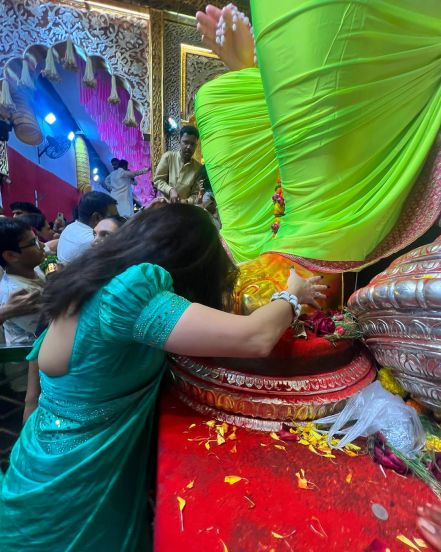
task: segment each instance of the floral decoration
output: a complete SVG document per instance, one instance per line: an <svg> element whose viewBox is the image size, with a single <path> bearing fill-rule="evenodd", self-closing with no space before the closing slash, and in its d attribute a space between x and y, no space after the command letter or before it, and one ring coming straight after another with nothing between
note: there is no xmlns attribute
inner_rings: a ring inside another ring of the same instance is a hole
<svg viewBox="0 0 441 552"><path fill-rule="evenodd" d="M281 181L280 175L277 180L277 184L275 188L275 192L272 197L274 208L274 213L275 219L271 226L271 229L273 233L273 237L275 237L280 227L280 217L284 216L285 212L285 203Z"/></svg>
<svg viewBox="0 0 441 552"><path fill-rule="evenodd" d="M57 269L57 256L55 255L48 255L40 266L40 268L42 271L46 276L51 273L55 272Z"/></svg>
<svg viewBox="0 0 441 552"><path fill-rule="evenodd" d="M361 339L363 335L357 320L349 311L345 310L341 312L325 313L322 311L317 311L312 315L302 316L300 320L303 324L317 336L322 336L331 341L335 341L341 339Z"/></svg>
<svg viewBox="0 0 441 552"><path fill-rule="evenodd" d="M401 475L414 474L425 482L440 499L441 497L441 452L435 452L428 447L428 441L432 438L441 441L437 435L429 435L426 441L426 446L414 457L408 457L392 447L381 433L377 433L368 439L368 448L371 455L375 462L387 469L391 469ZM426 419L422 418L423 426L428 424L432 427L430 422Z"/></svg>
<svg viewBox="0 0 441 552"><path fill-rule="evenodd" d="M401 396L403 398L408 394L407 392L396 379L389 368L381 368L378 372L378 379L383 387L385 389L395 395Z"/></svg>
<svg viewBox="0 0 441 552"><path fill-rule="evenodd" d="M330 445L334 447L340 443L340 439L333 438L329 444L328 439L328 432L318 429L316 425L312 422L306 423L295 423L291 426L283 424L281 431L277 434L280 440L285 441L294 441L307 447L314 454L328 458L335 458L334 450ZM352 443L349 443L339 450L349 456L357 456L363 452L361 447Z"/></svg>

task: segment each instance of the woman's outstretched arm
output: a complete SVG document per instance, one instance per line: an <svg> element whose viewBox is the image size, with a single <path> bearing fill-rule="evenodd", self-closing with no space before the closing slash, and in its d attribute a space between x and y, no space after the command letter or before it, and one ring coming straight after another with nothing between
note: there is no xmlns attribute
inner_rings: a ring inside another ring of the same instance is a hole
<svg viewBox="0 0 441 552"><path fill-rule="evenodd" d="M198 304L192 304L184 313L169 336L165 346L166 351L174 353L192 356L249 357L263 357L269 355L281 336L293 320L293 308L287 301L280 299L258 309L249 316L242 316L227 313ZM308 303L318 307L317 299L325 298L323 292L327 287L318 284L320 277L305 279L300 278L292 268L287 288L288 292L298 298L299 302L304 304Z"/></svg>

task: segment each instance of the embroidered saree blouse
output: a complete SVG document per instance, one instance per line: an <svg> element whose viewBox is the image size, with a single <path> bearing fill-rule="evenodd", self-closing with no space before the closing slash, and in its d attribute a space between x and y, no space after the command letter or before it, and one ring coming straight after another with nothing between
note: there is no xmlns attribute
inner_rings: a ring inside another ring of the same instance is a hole
<svg viewBox="0 0 441 552"><path fill-rule="evenodd" d="M190 302L174 294L170 275L158 266L143 264L131 267L113 279L89 300L81 310L67 374L60 377L50 377L40 372L41 390L39 406L29 418L11 454L10 466L0 483L0 539L2 552L36 550L48 552L102 550L119 552L135 550L141 530L145 526L146 476L151 463L150 443L153 429L153 412L162 375L165 369L165 354L162 349L176 323ZM36 342L29 359L36 359L44 334Z"/></svg>

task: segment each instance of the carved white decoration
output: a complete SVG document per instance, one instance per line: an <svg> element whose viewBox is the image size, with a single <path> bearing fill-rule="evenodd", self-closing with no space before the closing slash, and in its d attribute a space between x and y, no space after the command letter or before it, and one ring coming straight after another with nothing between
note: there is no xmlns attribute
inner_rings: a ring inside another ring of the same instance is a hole
<svg viewBox="0 0 441 552"><path fill-rule="evenodd" d="M137 108L143 116L141 130L145 133L149 133L149 69L148 65L149 53L149 21L145 14L141 17L126 13L122 14L117 11L102 11L89 5L85 9L37 0L1 0L0 5L0 19L2 23L0 30L0 80L5 77L5 66L13 60L22 57L31 46L41 45L47 48L66 42L70 37L75 45L76 50L87 56L98 56L103 59L109 72L119 77L127 87Z"/></svg>

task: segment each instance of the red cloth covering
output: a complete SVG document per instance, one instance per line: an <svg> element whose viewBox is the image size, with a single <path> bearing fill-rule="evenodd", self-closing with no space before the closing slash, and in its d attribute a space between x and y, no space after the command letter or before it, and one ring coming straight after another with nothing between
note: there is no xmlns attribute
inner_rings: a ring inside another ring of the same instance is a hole
<svg viewBox="0 0 441 552"><path fill-rule="evenodd" d="M35 203L35 191L37 191L39 199L39 207L50 222L56 218L58 212L62 212L69 221L72 216L72 210L78 203L81 196L80 192L74 187L47 170L27 159L12 148L8 147L9 172L12 184L2 186L2 198L6 216L11 214L8 206L14 201L24 201Z"/></svg>
<svg viewBox="0 0 441 552"><path fill-rule="evenodd" d="M252 552L327 551L350 552L366 551L375 539L395 552L410 550L395 538L400 534L410 539L420 538L415 523L417 506L436 501L435 495L420 481L413 477L404 478L388 470L384 476L380 468L367 456L349 457L338 451L334 460L320 457L309 451L307 447L294 442L280 443L266 434L237 428L237 441L229 441L219 446L213 442L209 451L201 441L189 442L189 438L206 437L209 431L202 417L165 391L160 411L157 498L155 528L155 551L160 552ZM375 503L382 505L390 515L388 521L381 521L372 514L371 506ZM302 468L305 472L305 478L314 484L312 491L299 488L296 473ZM182 513L184 530L181 532L178 496L187 501ZM224 477L231 475L245 478L232 486L224 482ZM193 479L195 485L190 489L185 487ZM286 451L275 448L277 444L285 446ZM272 532L287 538L277 539ZM352 478L349 484L346 479L350 473ZM236 444L237 453L230 452Z"/></svg>

